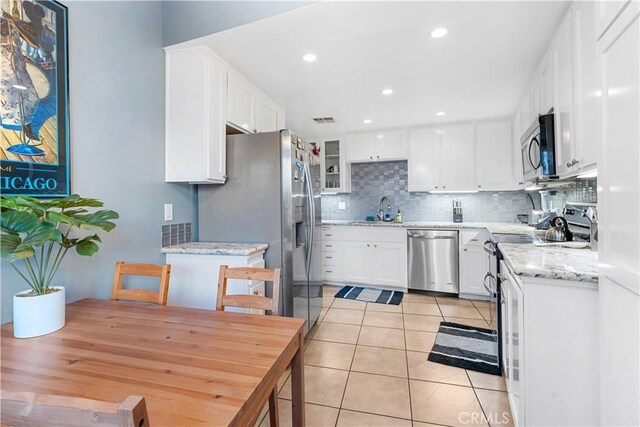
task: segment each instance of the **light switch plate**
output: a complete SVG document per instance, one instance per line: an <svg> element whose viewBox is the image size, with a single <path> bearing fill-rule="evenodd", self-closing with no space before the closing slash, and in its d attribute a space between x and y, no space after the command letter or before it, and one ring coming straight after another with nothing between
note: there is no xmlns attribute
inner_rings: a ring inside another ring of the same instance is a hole
<svg viewBox="0 0 640 427"><path fill-rule="evenodd" d="M338 202L338 209L341 210L346 210L346 202Z"/></svg>
<svg viewBox="0 0 640 427"><path fill-rule="evenodd" d="M173 220L173 205L171 204L165 204L164 207L164 219L165 221L169 221Z"/></svg>

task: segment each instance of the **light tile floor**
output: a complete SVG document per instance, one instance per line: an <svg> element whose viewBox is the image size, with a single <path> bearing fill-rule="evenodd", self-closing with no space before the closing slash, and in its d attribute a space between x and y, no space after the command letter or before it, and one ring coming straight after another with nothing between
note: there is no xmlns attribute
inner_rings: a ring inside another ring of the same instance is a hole
<svg viewBox="0 0 640 427"><path fill-rule="evenodd" d="M444 320L488 328L489 305L485 302L429 296L416 293L405 294L401 306L395 306L332 298L340 288L324 285L324 308L317 324L307 336L305 355L305 389L307 426L404 426L409 427L474 425L513 426L503 378L426 361L440 323ZM281 426L291 426L291 387L288 370L279 381L279 409ZM269 427L269 418L266 405L258 422L260 427Z"/></svg>

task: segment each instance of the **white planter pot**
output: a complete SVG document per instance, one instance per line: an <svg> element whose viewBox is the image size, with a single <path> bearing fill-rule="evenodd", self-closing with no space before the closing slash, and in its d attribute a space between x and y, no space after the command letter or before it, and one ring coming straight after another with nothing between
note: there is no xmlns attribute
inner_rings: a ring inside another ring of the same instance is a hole
<svg viewBox="0 0 640 427"><path fill-rule="evenodd" d="M39 336L51 333L62 328L65 324L65 287L50 287L53 289L58 289L58 291L44 295L34 296L19 296L31 292L27 290L18 293L13 296L13 304L14 336L17 338L27 338Z"/></svg>

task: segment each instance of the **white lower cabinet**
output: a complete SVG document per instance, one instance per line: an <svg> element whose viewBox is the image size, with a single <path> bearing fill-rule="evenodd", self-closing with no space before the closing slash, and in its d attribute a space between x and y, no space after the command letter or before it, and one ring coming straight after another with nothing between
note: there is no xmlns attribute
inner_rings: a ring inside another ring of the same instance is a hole
<svg viewBox="0 0 640 427"><path fill-rule="evenodd" d="M400 243L378 242L374 242L372 253L372 271L373 275L372 280L373 284L398 288L407 286L407 281L403 279L406 277L407 264L406 260L407 252L406 244Z"/></svg>
<svg viewBox="0 0 640 427"><path fill-rule="evenodd" d="M324 277L327 282L342 282L350 284L377 285L381 287L407 289L407 262L406 229L402 228L391 228L347 226L331 226L323 225L323 255Z"/></svg>
<svg viewBox="0 0 640 427"><path fill-rule="evenodd" d="M171 265L171 285L168 292L168 306L174 306L214 310L216 306L218 283L218 274L221 265L226 265L233 268L238 267L253 267L264 268L265 264L263 252L250 256L241 256L166 253L166 263ZM244 294L265 295L265 281L252 281L229 279L227 291L228 294ZM250 312L256 314L262 314L262 310L238 308L228 308L227 311Z"/></svg>
<svg viewBox="0 0 640 427"><path fill-rule="evenodd" d="M364 241L345 241L343 244L343 251L344 269L342 277L343 281L358 283L372 283L372 248L371 244Z"/></svg>
<svg viewBox="0 0 640 427"><path fill-rule="evenodd" d="M488 233L484 230L461 230L459 236L459 291L462 296L478 296L489 299L490 295L483 285L486 274L490 271L490 259L482 246L485 241L489 239Z"/></svg>
<svg viewBox="0 0 640 427"><path fill-rule="evenodd" d="M459 257L460 263L460 285L459 290L460 294L470 295L471 294L486 297L490 296L483 284L483 280L489 268L487 255L481 245L461 245Z"/></svg>
<svg viewBox="0 0 640 427"><path fill-rule="evenodd" d="M503 261L501 267L502 290L503 340L503 367L514 424L518 426L538 426L599 425L598 349L598 285L594 283L532 278L515 275Z"/></svg>

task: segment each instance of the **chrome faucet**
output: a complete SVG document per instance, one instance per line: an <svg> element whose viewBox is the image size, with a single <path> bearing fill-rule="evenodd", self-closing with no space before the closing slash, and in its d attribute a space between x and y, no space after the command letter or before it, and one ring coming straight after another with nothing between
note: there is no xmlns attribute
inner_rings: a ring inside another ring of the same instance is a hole
<svg viewBox="0 0 640 427"><path fill-rule="evenodd" d="M391 205L390 201L387 196L383 196L379 204L377 215L379 221L384 221L384 215L383 204L386 199L387 205L387 210L390 211L391 209Z"/></svg>

